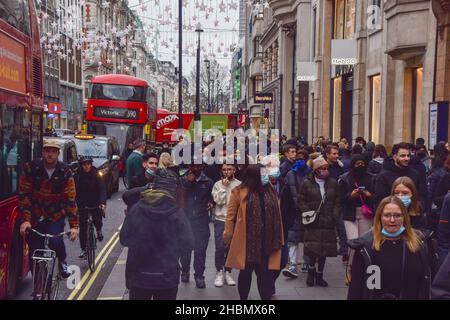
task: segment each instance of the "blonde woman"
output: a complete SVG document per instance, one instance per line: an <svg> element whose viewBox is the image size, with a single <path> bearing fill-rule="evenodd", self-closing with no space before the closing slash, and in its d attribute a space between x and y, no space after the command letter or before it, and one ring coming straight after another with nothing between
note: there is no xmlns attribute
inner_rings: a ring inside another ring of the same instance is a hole
<svg viewBox="0 0 450 320"><path fill-rule="evenodd" d="M172 158L170 154L166 152L163 152L160 156L159 163L158 167L160 168L164 168L166 169L174 166L174 164Z"/></svg>
<svg viewBox="0 0 450 320"><path fill-rule="evenodd" d="M352 273L348 296L348 300L425 300L430 298L431 273L428 256L428 248L422 239L422 233L412 228L409 215L401 200L395 196L389 196L381 201L376 212L373 229L358 239L349 241L350 247L356 251L352 266Z"/></svg>
<svg viewBox="0 0 450 320"><path fill-rule="evenodd" d="M398 177L394 182L392 187L391 196L395 196L399 197L405 207L410 218L411 224L413 228L418 229L425 229L426 223L424 217L422 214L421 204L420 204L416 187L414 183L410 178L406 177Z"/></svg>

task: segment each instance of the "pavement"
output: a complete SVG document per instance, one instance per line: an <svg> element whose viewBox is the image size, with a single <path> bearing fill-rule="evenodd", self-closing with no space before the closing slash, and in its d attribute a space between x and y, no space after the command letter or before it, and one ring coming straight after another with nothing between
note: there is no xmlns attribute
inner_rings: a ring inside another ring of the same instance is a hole
<svg viewBox="0 0 450 320"><path fill-rule="evenodd" d="M341 257L336 258L327 258L324 274L324 278L329 284L327 288L317 287L307 287L306 282L307 273L300 273L299 278L295 279L288 279L282 275L277 279L276 286L276 293L272 300L345 300L347 295L348 288L345 284L345 268L342 263ZM237 286L226 286L216 289L214 282L216 270L214 264L214 244L213 229L211 235L209 242L207 253L205 274L206 288L202 289L196 288L192 273L189 283L180 283L177 298L177 300L239 300L239 296ZM127 253L127 248L123 248L121 253L115 264L98 297L97 300L126 300L129 298L127 289L125 287L125 269ZM249 300L260 300L256 284L256 277L254 274ZM232 273L236 283L238 276L238 270L233 270Z"/></svg>

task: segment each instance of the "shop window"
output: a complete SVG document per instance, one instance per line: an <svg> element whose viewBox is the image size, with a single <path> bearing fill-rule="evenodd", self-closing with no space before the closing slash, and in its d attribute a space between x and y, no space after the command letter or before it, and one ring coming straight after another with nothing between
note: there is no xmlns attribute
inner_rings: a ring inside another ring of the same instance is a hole
<svg viewBox="0 0 450 320"><path fill-rule="evenodd" d="M374 76L370 77L370 100L369 123L369 136L371 140L376 143L379 141L380 115L380 90L381 78L379 74Z"/></svg>

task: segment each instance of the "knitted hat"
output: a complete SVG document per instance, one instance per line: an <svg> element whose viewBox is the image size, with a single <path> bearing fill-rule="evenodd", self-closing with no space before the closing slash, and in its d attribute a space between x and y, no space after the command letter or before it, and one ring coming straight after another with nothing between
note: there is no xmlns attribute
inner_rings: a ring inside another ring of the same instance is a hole
<svg viewBox="0 0 450 320"><path fill-rule="evenodd" d="M320 157L314 160L313 161L313 171L315 171L325 165L328 165L328 162L322 157Z"/></svg>

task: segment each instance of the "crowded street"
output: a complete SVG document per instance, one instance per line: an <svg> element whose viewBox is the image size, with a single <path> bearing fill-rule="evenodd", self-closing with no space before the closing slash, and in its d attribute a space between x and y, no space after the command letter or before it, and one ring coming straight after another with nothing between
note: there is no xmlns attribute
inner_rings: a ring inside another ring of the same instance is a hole
<svg viewBox="0 0 450 320"><path fill-rule="evenodd" d="M29 300L104 301L168 300L167 309L154 309L176 319L186 316L209 318L222 315L284 317L290 309L287 301L342 300L450 300L450 67L450 0L310 0L0 0L0 302Z"/></svg>

